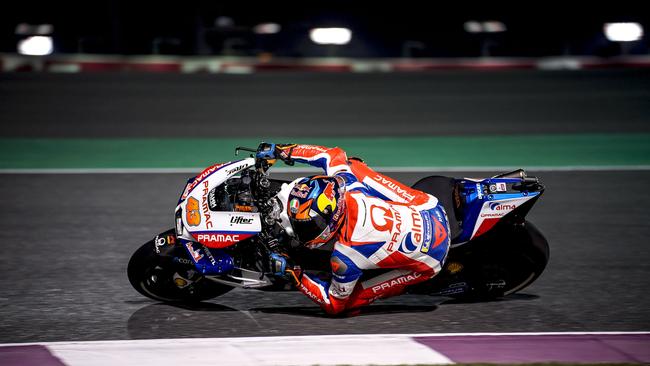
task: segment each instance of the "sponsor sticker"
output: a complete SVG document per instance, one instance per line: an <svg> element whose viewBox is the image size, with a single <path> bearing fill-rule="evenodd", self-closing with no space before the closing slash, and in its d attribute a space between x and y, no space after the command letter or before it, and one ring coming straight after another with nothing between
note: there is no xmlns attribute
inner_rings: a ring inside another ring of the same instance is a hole
<svg viewBox="0 0 650 366"><path fill-rule="evenodd" d="M297 184L292 190L291 195L301 198L307 198L308 195L310 190L310 186L306 184L302 183L301 184Z"/></svg>
<svg viewBox="0 0 650 366"><path fill-rule="evenodd" d="M234 224L241 224L248 225L252 224L252 223L254 219L253 217L248 218L243 216L233 216L232 218L231 216L230 222L231 226Z"/></svg>
<svg viewBox="0 0 650 366"><path fill-rule="evenodd" d="M289 204L291 213L295 214L298 212L299 208L299 201L296 199L292 199Z"/></svg>
<svg viewBox="0 0 650 366"><path fill-rule="evenodd" d="M164 237L157 236L154 240L156 253L160 253L162 247L168 244L170 245L174 245L176 240L175 236L171 235L168 235Z"/></svg>
<svg viewBox="0 0 650 366"><path fill-rule="evenodd" d="M455 274L459 272L463 269L463 265L457 262L450 262L447 266L447 270L448 270L450 274Z"/></svg>
<svg viewBox="0 0 650 366"><path fill-rule="evenodd" d="M403 285L415 280L423 275L419 273L415 272L414 273L399 277L382 283L372 287L373 294L390 288L397 285Z"/></svg>
<svg viewBox="0 0 650 366"><path fill-rule="evenodd" d="M210 182L207 181L203 182L203 191L201 208L206 219L205 226L205 227L209 229L213 227L213 224L211 220L211 212L209 206L208 199L209 187L209 183Z"/></svg>
<svg viewBox="0 0 650 366"><path fill-rule="evenodd" d="M407 191L407 189L403 188L397 183L387 178L380 174L377 174L373 179L378 182L382 184L383 186L388 188L400 196L400 197L409 201L414 200L415 196Z"/></svg>
<svg viewBox="0 0 650 366"><path fill-rule="evenodd" d="M190 285L192 282L182 277L177 273L176 272L173 276L174 283L177 287L182 288L184 288Z"/></svg>
<svg viewBox="0 0 650 366"><path fill-rule="evenodd" d="M216 196L216 189L212 189L208 194L208 201L209 209L213 211L217 211L218 209L217 201Z"/></svg>
<svg viewBox="0 0 650 366"><path fill-rule="evenodd" d="M155 249L156 253L160 253L160 247L164 246L166 243L165 239L161 237L157 236L156 237L154 241L155 245Z"/></svg>
<svg viewBox="0 0 650 366"><path fill-rule="evenodd" d="M429 251L432 240L432 227L431 218L428 213L424 212L423 211L422 216L424 223L424 239L423 244L420 250L422 253L426 253Z"/></svg>
<svg viewBox="0 0 650 366"><path fill-rule="evenodd" d="M205 248L204 251L208 258L210 262L213 266L216 265L216 261L213 255L210 250L210 249Z"/></svg>
<svg viewBox="0 0 650 366"><path fill-rule="evenodd" d="M480 215L481 218L500 218L504 216L513 210L517 208L516 202L507 203L497 202L492 202L488 204L487 210L482 211Z"/></svg>
<svg viewBox="0 0 650 366"><path fill-rule="evenodd" d="M329 182L326 187L322 194L319 195L317 201L317 205L320 211L323 212L329 207L330 211L334 211L336 208L336 201L333 190L334 184L333 182Z"/></svg>
<svg viewBox="0 0 650 366"><path fill-rule="evenodd" d="M218 164L207 168L196 177L191 183L187 185L181 198L185 200L189 194L197 185L201 183L201 181L209 176L220 168L225 165L230 164L230 162L226 163Z"/></svg>
<svg viewBox="0 0 650 366"><path fill-rule="evenodd" d="M205 256L201 253L200 249L195 250L192 245L192 244L188 242L188 243L185 244L186 247L191 254L196 263L197 262Z"/></svg>
<svg viewBox="0 0 650 366"><path fill-rule="evenodd" d="M241 164L243 165L240 165L230 169L226 169L226 173L229 175L231 175L241 171L248 166L245 164Z"/></svg>
<svg viewBox="0 0 650 366"><path fill-rule="evenodd" d="M237 234L198 234L196 238L200 241L211 242L235 242L239 241L239 235Z"/></svg>

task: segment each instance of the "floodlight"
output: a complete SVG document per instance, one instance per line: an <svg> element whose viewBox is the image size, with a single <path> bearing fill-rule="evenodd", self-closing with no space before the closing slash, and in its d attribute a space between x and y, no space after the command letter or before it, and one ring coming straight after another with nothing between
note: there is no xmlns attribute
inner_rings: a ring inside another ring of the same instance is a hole
<svg viewBox="0 0 650 366"><path fill-rule="evenodd" d="M503 23L499 21L485 21L487 22L483 22L483 30L486 32L490 33L505 32L507 29L504 23Z"/></svg>
<svg viewBox="0 0 650 366"><path fill-rule="evenodd" d="M608 40L615 42L627 42L636 41L642 38L643 34L643 27L639 23L629 22L625 22L623 23L606 23L604 26L604 32Z"/></svg>
<svg viewBox="0 0 650 366"><path fill-rule="evenodd" d="M499 21L484 21L480 22L478 21L472 20L464 23L464 28L466 32L471 33L492 33L505 32L507 29L504 23Z"/></svg>
<svg viewBox="0 0 650 366"><path fill-rule="evenodd" d="M53 44L52 37L44 36L33 36L25 38L19 41L18 46L18 51L20 54L27 55L39 56L48 55L53 52Z"/></svg>
<svg viewBox="0 0 650 366"><path fill-rule="evenodd" d="M476 21L468 21L464 23L464 29L469 33L479 33L483 31L483 28L480 22Z"/></svg>
<svg viewBox="0 0 650 366"><path fill-rule="evenodd" d="M310 31L310 38L314 43L321 44L343 45L349 43L351 39L352 33L350 29L344 28L315 28Z"/></svg>
<svg viewBox="0 0 650 366"><path fill-rule="evenodd" d="M53 33L53 24L43 24L33 25L26 23L19 23L15 29L15 34L23 36L40 35L48 35Z"/></svg>
<svg viewBox="0 0 650 366"><path fill-rule="evenodd" d="M35 34L40 35L48 35L53 33L53 28L52 24L41 24L36 27L36 31Z"/></svg>
<svg viewBox="0 0 650 366"><path fill-rule="evenodd" d="M257 25L253 28L253 32L257 34L274 34L278 33L281 29L280 25L276 23L262 23Z"/></svg>

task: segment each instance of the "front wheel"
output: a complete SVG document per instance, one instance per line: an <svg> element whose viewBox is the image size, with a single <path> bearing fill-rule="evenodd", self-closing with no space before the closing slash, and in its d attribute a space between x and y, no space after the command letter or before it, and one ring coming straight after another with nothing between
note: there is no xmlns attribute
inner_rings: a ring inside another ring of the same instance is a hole
<svg viewBox="0 0 650 366"><path fill-rule="evenodd" d="M232 290L233 288L208 280L196 271L181 268L172 262L170 257L158 255L155 250L155 242L151 240L140 247L132 256L128 264L127 273L131 285L141 294L152 299L165 302L197 302L213 298ZM178 251L179 256L186 257L183 248L177 246L173 251Z"/></svg>

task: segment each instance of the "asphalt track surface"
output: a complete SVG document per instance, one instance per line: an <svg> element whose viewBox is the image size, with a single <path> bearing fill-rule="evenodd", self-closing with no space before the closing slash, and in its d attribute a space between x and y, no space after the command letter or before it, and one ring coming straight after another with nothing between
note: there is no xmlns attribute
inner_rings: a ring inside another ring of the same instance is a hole
<svg viewBox="0 0 650 366"><path fill-rule="evenodd" d="M551 71L516 70L483 72L469 71L453 71L422 73L267 73L249 75L90 73L74 74L0 73L0 117L3 121L0 137L253 137L262 139L270 137L416 136L614 132L650 132L650 69L624 69L619 70Z"/></svg>
<svg viewBox="0 0 650 366"><path fill-rule="evenodd" d="M650 327L649 273L650 197L648 190L649 171L595 172L539 172L548 190L528 217L546 234L551 246L551 262L539 280L521 293L494 302L461 304L443 298L423 295L407 295L377 302L358 316L334 319L326 317L315 304L297 292L271 293L248 290L237 290L193 308L166 305L146 299L132 289L126 277L126 264L132 252L158 232L171 227L173 207L187 174L57 174L37 175L4 174L0 180L0 319L0 343L19 342L196 337L220 337L372 333L568 331L647 331ZM427 173L403 173L391 175L409 184Z"/></svg>
<svg viewBox="0 0 650 366"><path fill-rule="evenodd" d="M315 304L299 293L273 293L237 290L193 308L176 307L147 300L130 287L125 267L132 252L155 234L172 226L172 211L187 174L0 174L0 342L21 342L155 338L259 336L363 333L570 331L647 331L650 327L650 246L650 198L649 189L650 171L539 172L548 190L528 217L546 234L551 246L551 263L538 281L521 293L490 303L458 304L439 297L408 295L378 302L356 317L328 319ZM101 74L0 74L0 137L251 137L263 139L269 136L299 137L480 135L499 134L650 132L650 70L603 70L572 72L509 71L480 73L463 71L408 74L319 74L287 73L248 75ZM391 174L408 184L427 173Z"/></svg>

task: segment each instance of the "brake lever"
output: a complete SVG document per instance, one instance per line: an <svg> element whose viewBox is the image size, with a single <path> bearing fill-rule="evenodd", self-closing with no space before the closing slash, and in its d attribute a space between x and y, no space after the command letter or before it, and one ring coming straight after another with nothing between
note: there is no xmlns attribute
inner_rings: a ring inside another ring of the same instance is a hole
<svg viewBox="0 0 650 366"><path fill-rule="evenodd" d="M253 152L254 153L258 151L255 149L240 146L235 148L235 156L238 156L240 150L243 151Z"/></svg>

